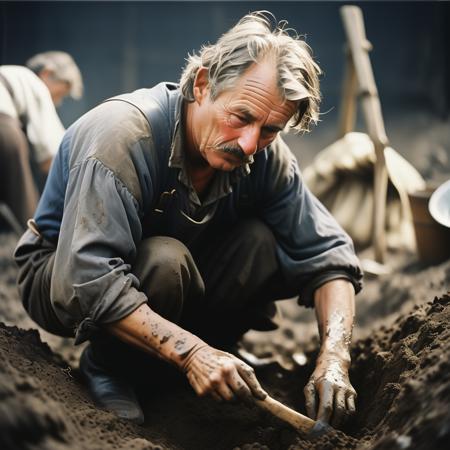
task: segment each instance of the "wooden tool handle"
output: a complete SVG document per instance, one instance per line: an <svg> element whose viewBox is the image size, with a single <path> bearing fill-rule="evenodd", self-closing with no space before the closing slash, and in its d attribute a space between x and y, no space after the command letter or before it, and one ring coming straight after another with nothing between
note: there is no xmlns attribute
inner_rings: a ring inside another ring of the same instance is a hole
<svg viewBox="0 0 450 450"><path fill-rule="evenodd" d="M374 180L373 242L376 262L384 263L386 250L386 235L385 231L386 201L388 182L388 177L385 160L384 150L388 143L388 139L386 135L379 97L368 52L372 47L366 36L362 12L359 7L352 5L341 6L341 14L357 81L358 89L368 133L374 145L376 157Z"/></svg>
<svg viewBox="0 0 450 450"><path fill-rule="evenodd" d="M378 142L385 146L389 143L386 136L379 98L371 64L368 52L371 48L371 44L367 39L364 24L362 12L359 7L352 5L346 5L340 8L352 60L355 68L359 94L361 97L362 105L369 134L374 143Z"/></svg>
<svg viewBox="0 0 450 450"><path fill-rule="evenodd" d="M372 47L366 36L362 12L359 7L352 5L344 5L340 9L348 44L352 57L356 71L360 91L373 95L377 95L377 90L370 61L368 52Z"/></svg>
<svg viewBox="0 0 450 450"><path fill-rule="evenodd" d="M268 396L263 400L255 400L256 404L263 409L269 412L280 419L288 423L293 427L302 433L308 434L314 426L316 422L308 417L303 415L281 403L274 399Z"/></svg>

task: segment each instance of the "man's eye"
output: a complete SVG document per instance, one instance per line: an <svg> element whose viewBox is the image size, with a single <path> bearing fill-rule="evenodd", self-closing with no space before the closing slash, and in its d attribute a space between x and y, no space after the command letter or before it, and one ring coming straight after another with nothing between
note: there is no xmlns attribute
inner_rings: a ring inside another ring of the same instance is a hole
<svg viewBox="0 0 450 450"><path fill-rule="evenodd" d="M229 119L231 126L242 126L248 123L246 119L243 117L235 114L231 114Z"/></svg>
<svg viewBox="0 0 450 450"><path fill-rule="evenodd" d="M276 136L279 131L278 130L268 129L264 129L263 127L261 134L262 137L265 138L273 138Z"/></svg>

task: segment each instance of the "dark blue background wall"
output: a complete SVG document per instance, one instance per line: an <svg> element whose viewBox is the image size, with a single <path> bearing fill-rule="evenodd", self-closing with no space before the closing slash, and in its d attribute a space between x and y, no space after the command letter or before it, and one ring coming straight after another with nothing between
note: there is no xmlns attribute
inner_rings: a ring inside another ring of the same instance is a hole
<svg viewBox="0 0 450 450"><path fill-rule="evenodd" d="M22 64L30 56L41 51L53 49L66 50L74 56L83 73L85 84L85 96L81 102L66 101L59 112L66 126L85 111L103 99L118 93L153 84L161 80L178 80L187 53L198 48L206 41L214 41L248 11L267 8L280 19L287 19L290 25L305 35L325 73L322 83L324 98L322 111L332 110L326 119L331 120L337 112L343 69L344 34L339 14L340 2L254 2L0 2L1 45L0 64ZM381 98L388 108L390 102L421 101L424 107L442 113L446 110L448 93L448 48L449 4L430 2L361 2L368 36L374 47L371 57Z"/></svg>
<svg viewBox="0 0 450 450"><path fill-rule="evenodd" d="M344 32L339 12L342 2L118 2L0 2L0 64L22 64L35 53L52 49L64 50L72 54L82 70L85 84L85 95L81 101L66 100L59 111L63 123L68 126L79 116L106 98L165 80L178 81L187 53L199 49L203 42L213 42L247 12L262 9L271 10L279 20L284 19L301 34L305 34L324 73L322 80L322 114L319 126L306 136L287 136L288 142L302 168L306 167L318 152L337 138L341 86L344 70ZM368 39L373 45L371 60L380 96L387 133L393 147L406 157L426 176L431 177L437 160L444 161L447 175L450 168L450 132L448 124L450 85L450 2L358 2L363 11ZM356 128L362 131L366 128L360 112Z"/></svg>

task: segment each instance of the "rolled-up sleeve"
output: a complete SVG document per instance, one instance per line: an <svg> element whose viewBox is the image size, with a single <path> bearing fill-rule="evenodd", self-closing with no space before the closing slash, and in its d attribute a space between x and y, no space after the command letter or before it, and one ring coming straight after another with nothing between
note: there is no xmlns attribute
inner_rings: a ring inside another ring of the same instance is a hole
<svg viewBox="0 0 450 450"><path fill-rule="evenodd" d="M266 166L264 192L263 217L275 233L278 245L277 249L281 267L286 281L297 288L300 297L299 302L307 306L313 306L314 291L324 283L333 279L344 278L350 281L358 293L361 288L362 272L351 239L339 225L329 212L309 190L303 181L295 158L283 141L278 140Z"/></svg>
<svg viewBox="0 0 450 450"><path fill-rule="evenodd" d="M86 340L95 329L104 324L116 321L126 316L148 300L144 294L138 290L139 281L130 271L136 255L136 243L140 241L142 232L137 201L126 187L115 175L112 171L95 158L89 158L76 165L70 172L65 199L64 214L56 254L51 289L51 300L56 313L63 324L73 329L76 336L76 344Z"/></svg>

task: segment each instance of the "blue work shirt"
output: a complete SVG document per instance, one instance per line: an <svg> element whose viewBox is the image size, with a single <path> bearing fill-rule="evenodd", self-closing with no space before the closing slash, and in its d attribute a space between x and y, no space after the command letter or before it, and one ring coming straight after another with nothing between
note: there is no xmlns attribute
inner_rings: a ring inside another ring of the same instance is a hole
<svg viewBox="0 0 450 450"><path fill-rule="evenodd" d="M190 239L198 239L205 227L220 223L236 223L240 217L252 215L264 221L274 233L280 266L287 283L298 287L299 303L312 306L314 290L327 281L337 278L347 278L359 292L362 274L351 240L326 209L311 193L303 182L295 157L280 137L254 156L254 161L231 172L217 172L206 197L200 200L190 181L184 162L183 101L179 89L173 85L162 83L151 89L142 89L101 104L84 115L67 130L53 164L34 218L40 231L47 240L55 244L55 260L51 286L51 301L58 317L64 325L80 334L78 341L86 339L89 334L81 331L84 325L111 323L128 315L148 299L139 289L139 281L131 272L139 243L145 237L164 234L177 238L189 245ZM161 209L176 208L176 213L188 223L194 223L194 233L183 226L183 220L161 223L158 218ZM155 102L157 113L145 114L146 101Z"/></svg>

